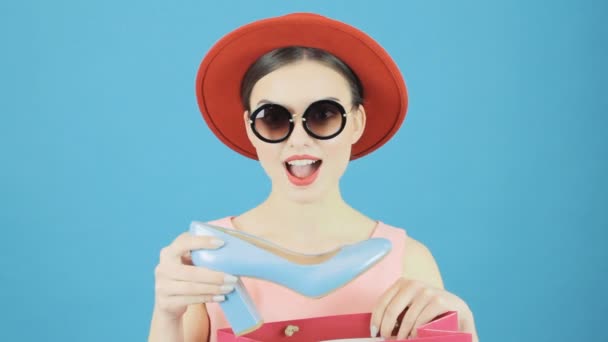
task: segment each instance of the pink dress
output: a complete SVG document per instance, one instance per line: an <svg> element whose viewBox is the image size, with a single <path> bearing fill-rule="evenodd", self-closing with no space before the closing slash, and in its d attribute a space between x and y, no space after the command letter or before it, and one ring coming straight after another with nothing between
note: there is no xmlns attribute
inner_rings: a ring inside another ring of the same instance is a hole
<svg viewBox="0 0 608 342"><path fill-rule="evenodd" d="M268 322L334 315L371 312L380 297L403 273L403 262L406 233L404 229L393 227L379 221L371 237L379 237L389 239L392 244L392 251L377 264L343 287L319 299L305 297L291 290L267 281L257 279L242 277L243 282L256 306L264 322ZM210 342L216 342L216 330L229 326L218 303L206 303L207 309L210 321ZM234 228L231 221L232 217L226 217L207 223L229 228Z"/></svg>

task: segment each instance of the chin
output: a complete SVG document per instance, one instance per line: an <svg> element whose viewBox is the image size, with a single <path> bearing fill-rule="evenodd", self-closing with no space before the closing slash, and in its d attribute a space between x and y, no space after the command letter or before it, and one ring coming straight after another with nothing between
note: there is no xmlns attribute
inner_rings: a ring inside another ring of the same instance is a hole
<svg viewBox="0 0 608 342"><path fill-rule="evenodd" d="M311 204L319 201L326 195L322 184L315 184L311 187L301 188L294 187L289 184L281 190L287 200L297 203L302 204Z"/></svg>

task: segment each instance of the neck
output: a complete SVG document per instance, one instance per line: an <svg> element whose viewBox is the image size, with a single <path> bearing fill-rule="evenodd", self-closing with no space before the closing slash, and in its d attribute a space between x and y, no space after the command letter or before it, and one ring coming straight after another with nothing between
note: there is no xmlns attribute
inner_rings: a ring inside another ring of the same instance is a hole
<svg viewBox="0 0 608 342"><path fill-rule="evenodd" d="M286 200L285 194L280 194L273 190L268 197L258 208L260 212L271 225L270 230L273 227L280 227L280 231L297 236L301 234L312 235L331 235L336 234L344 230L344 224L353 220L357 216L357 212L344 201L338 187L332 191L328 191L322 196L313 202L302 202L291 200Z"/></svg>

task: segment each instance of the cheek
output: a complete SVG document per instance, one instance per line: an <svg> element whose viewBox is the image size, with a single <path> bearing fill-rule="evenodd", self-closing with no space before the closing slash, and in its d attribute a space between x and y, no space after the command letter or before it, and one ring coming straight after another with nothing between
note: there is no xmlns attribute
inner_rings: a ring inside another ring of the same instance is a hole
<svg viewBox="0 0 608 342"><path fill-rule="evenodd" d="M279 144L271 144L259 143L255 145L260 165L265 169L266 173L270 175L276 172L277 169L281 167L280 160L280 149Z"/></svg>
<svg viewBox="0 0 608 342"><path fill-rule="evenodd" d="M333 139L326 141L327 147L327 153L337 158L349 160L352 148L351 142L353 138L353 133L351 125L347 125L342 133Z"/></svg>
<svg viewBox="0 0 608 342"><path fill-rule="evenodd" d="M339 141L331 142L328 141L328 143L325 148L325 156L332 162L327 164L332 166L330 167L334 173L339 174L343 173L350 159L351 151L351 145L347 139L340 139Z"/></svg>
<svg viewBox="0 0 608 342"><path fill-rule="evenodd" d="M329 148L329 154L339 159L344 159L345 157L350 155L351 147L350 143L346 140L342 140L333 145Z"/></svg>

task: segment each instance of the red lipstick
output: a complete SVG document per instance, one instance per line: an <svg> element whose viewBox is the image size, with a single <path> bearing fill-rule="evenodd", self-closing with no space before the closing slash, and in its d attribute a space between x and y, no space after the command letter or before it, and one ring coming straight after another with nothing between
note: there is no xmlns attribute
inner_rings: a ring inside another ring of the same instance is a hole
<svg viewBox="0 0 608 342"><path fill-rule="evenodd" d="M284 164L286 169L287 177L291 183L297 186L307 186L313 183L316 179L319 173L320 168L322 163L321 159L310 155L293 155L286 159ZM309 175L303 178L298 177L290 172L290 167L294 167L287 164L289 162L295 160L312 160L316 162L311 165L313 165L314 171Z"/></svg>

